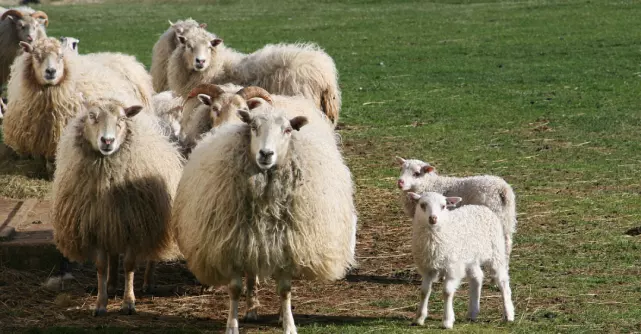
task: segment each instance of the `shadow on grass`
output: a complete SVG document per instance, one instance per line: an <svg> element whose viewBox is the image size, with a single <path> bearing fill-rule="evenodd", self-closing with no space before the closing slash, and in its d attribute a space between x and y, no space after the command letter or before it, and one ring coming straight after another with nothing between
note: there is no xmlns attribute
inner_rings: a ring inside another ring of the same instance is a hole
<svg viewBox="0 0 641 334"><path fill-rule="evenodd" d="M411 278L400 278L388 276L372 275L347 275L344 279L348 282L367 282L381 284L389 284L387 285L398 284L402 285L411 284L420 284L421 282L420 280Z"/></svg>
<svg viewBox="0 0 641 334"><path fill-rule="evenodd" d="M303 327L310 325L339 325L362 326L369 326L375 323L394 321L399 322L408 321L408 319L401 317L375 317L353 316L320 315L318 314L301 314L294 312L294 320L297 326ZM278 322L279 316L278 314L261 314L259 320L254 322L245 321L241 319L241 326L247 328L256 328L268 326L271 327L282 327Z"/></svg>

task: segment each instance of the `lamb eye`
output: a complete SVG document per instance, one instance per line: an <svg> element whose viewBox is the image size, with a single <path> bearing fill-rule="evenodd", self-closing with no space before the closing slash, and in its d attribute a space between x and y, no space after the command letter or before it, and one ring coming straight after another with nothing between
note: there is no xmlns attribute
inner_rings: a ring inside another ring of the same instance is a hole
<svg viewBox="0 0 641 334"><path fill-rule="evenodd" d="M446 205L441 205L441 209L445 209Z"/></svg>
<svg viewBox="0 0 641 334"><path fill-rule="evenodd" d="M416 172L412 175L415 177L420 177L421 175L421 173L420 172Z"/></svg>
<svg viewBox="0 0 641 334"><path fill-rule="evenodd" d="M421 203L420 206L423 211L425 211L427 206L426 203Z"/></svg>

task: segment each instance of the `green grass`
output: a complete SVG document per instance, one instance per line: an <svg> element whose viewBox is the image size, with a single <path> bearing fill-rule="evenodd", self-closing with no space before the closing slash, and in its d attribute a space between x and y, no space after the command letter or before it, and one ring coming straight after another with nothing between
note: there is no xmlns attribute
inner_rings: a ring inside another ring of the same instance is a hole
<svg viewBox="0 0 641 334"><path fill-rule="evenodd" d="M473 324L463 322L465 290L461 289L457 297L455 330L463 332L628 332L641 330L641 297L639 259L641 244L638 237L625 236L625 231L640 225L641 131L640 67L641 45L638 26L641 3L634 1L567 0L563 1L291 1L158 2L151 4L118 4L43 6L50 18L49 35L78 37L81 52L116 51L133 54L149 67L153 44L171 21L187 17L209 23L209 29L223 38L226 44L246 53L272 42L315 41L336 60L343 94L341 117L345 154L358 186L358 196L363 199L379 192L395 193L394 180L398 172L393 156L415 157L435 164L441 173L455 175L488 173L502 176L512 184L518 197L519 224L510 268L518 320L512 325L501 324L498 311L492 310L492 321ZM407 321L381 319L360 324L315 324L300 327L300 333L414 333L423 331L407 326ZM398 204L392 201L360 223L362 228L384 225ZM408 300L375 299L370 306L386 308L411 304L416 298ZM433 294L434 315L440 316L440 293ZM429 328L438 329L438 321L430 320ZM490 310L482 300L482 313ZM368 208L359 207L362 216Z"/></svg>

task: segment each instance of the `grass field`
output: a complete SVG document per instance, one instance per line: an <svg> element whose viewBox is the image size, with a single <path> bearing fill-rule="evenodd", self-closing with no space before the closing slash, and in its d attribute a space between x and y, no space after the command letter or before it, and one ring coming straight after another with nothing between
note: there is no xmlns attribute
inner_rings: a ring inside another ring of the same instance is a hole
<svg viewBox="0 0 641 334"><path fill-rule="evenodd" d="M511 276L516 315L514 324L502 324L499 291L486 278L478 323L465 322L467 284L463 283L455 299L456 332L641 332L640 239L625 232L641 225L640 145L641 119L639 92L641 77L641 39L637 28L641 11L641 2L580 0L554 1L292 1L223 1L210 2L159 1L136 4L112 3L64 6L41 6L50 15L49 35L77 36L81 53L108 51L130 52L149 67L152 46L171 21L188 17L204 22L230 46L246 53L271 42L317 41L337 63L344 100L340 124L344 153L356 181L359 223L357 252L360 268L352 277L332 284L294 283L294 315L301 333L418 333L426 330L408 326L419 298L418 278L410 254L410 220L403 217L397 200L395 155L417 158L433 163L441 173L457 176L486 173L500 175L513 185L518 199L519 222L511 264ZM116 316L119 302L110 301L110 315L100 319L91 318L89 308L95 298L84 289L96 283L90 268L79 274L78 286L63 297L33 285L49 273L0 272L0 322L28 328L62 326L45 331L54 333L88 329L111 333L126 332L135 327L145 331L221 331L227 312L227 297L224 287L202 297L188 281L186 269L167 264L159 271L159 281L185 284L185 293L178 296L142 297L138 303L139 316ZM7 196L45 196L49 183L35 178L34 163L15 160L6 156L0 164L0 194ZM279 332L273 282L268 282L260 292L266 322L244 326L250 332ZM437 332L442 314L441 293L433 293L426 327Z"/></svg>

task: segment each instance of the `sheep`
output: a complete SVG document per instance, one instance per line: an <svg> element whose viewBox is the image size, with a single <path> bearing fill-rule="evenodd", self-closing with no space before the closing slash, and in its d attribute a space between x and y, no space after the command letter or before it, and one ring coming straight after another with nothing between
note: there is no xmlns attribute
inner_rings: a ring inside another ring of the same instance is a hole
<svg viewBox="0 0 641 334"><path fill-rule="evenodd" d="M351 245L354 226L353 182L337 146L335 137L327 124L315 123L302 127L308 122L304 116L288 118L283 110L266 105L250 111L242 110L237 111L244 124L225 124L206 136L195 149L185 167L177 192L172 214L172 222L179 248L187 261L188 268L195 274L199 281L209 285L229 284L230 310L227 322L227 333L238 333L238 300L242 285L242 276L265 278L271 276L277 280L285 333L296 333L291 307L291 278L298 277L310 279L333 280L341 278L354 261ZM250 299L247 307L252 310L254 301Z"/></svg>
<svg viewBox="0 0 641 334"><path fill-rule="evenodd" d="M221 39L203 29L193 29L188 33L177 36L180 43L170 57L167 70L169 88L178 95L186 97L190 91L200 83L211 83L215 84L232 83L244 86L259 86L274 94L291 95L300 95L312 99L325 114L333 125L337 124L341 100L341 94L338 84L338 75L333 59L317 45L312 43L286 44L270 44L251 54L247 55L226 47Z"/></svg>
<svg viewBox="0 0 641 334"><path fill-rule="evenodd" d="M46 37L46 32L44 27L48 26L48 18L47 14L41 11L24 12L24 8L19 9L11 9L4 11L0 17L0 87L4 85L8 80L10 73L10 67L14 60L19 54L21 50L19 42L31 43L36 40Z"/></svg>
<svg viewBox="0 0 641 334"><path fill-rule="evenodd" d="M79 40L73 37L64 37L64 36L59 38L60 41L64 49L65 48L66 48L73 53L77 55L78 53L78 48Z"/></svg>
<svg viewBox="0 0 641 334"><path fill-rule="evenodd" d="M167 81L167 67L169 58L179 43L177 36L188 33L190 29L200 28L205 29L207 26L206 22L201 24L190 18L186 20L180 20L174 23L169 21L170 27L160 37L152 49L152 60L150 70L151 75L153 79L153 87L155 91L160 92L168 90L169 88Z"/></svg>
<svg viewBox="0 0 641 334"><path fill-rule="evenodd" d="M162 124L166 132L169 132L170 139L172 142L180 140L181 127L180 123L182 118L183 103L183 99L175 96L171 91L166 91L156 94L152 98L152 104L157 116L161 119Z"/></svg>
<svg viewBox="0 0 641 334"><path fill-rule="evenodd" d="M121 311L126 314L135 314L135 297L133 291L133 271L138 260L170 260L179 256L169 224L172 203L182 171L183 160L174 146L158 132L158 119L152 114L139 112L144 108L140 105L127 106L113 97L86 101L83 108L65 128L57 152L58 162L52 187L53 203L51 215L56 245L63 255L73 261L95 260L98 273L98 295L93 314L97 316L106 314L108 276L117 275L112 270L117 267L117 256L124 253L125 289ZM145 276L145 285L149 284L148 276L152 274L147 272Z"/></svg>
<svg viewBox="0 0 641 334"><path fill-rule="evenodd" d="M492 271L494 280L501 292L504 306L504 320L514 321L514 311L509 280L507 257L503 234L502 220L488 207L481 205L466 205L451 211L445 208L451 208L461 201L461 197L447 197L435 192L427 192L420 195L410 191L407 196L418 204L413 220L412 245L412 253L419 272L422 276L421 299L413 324L423 326L428 313L428 302L431 292L432 283L442 276L444 277L443 291L444 307L443 327L450 329L454 325L453 297L462 279L466 276L470 279L470 297L468 309L468 319L475 320L479 312L480 298L483 276L482 266L488 265Z"/></svg>
<svg viewBox="0 0 641 334"><path fill-rule="evenodd" d="M490 175L484 175L465 177L450 177L437 175L435 168L428 163L420 160L395 157L401 168L401 172L397 184L401 192L400 198L403 204L404 210L408 217L414 217L415 203L407 199L406 192L410 191L420 193L431 191L440 193L446 196L459 196L463 198L462 205L474 204L487 206L503 220L503 229L505 233L505 240L508 258L512 250L512 236L515 232L517 222L515 194L511 186L502 178Z"/></svg>
<svg viewBox="0 0 641 334"><path fill-rule="evenodd" d="M3 125L4 142L20 155L42 156L46 159L48 170L51 175L58 141L62 131L68 120L75 115L80 108L83 100L111 94L131 103L141 101L136 84L129 81L120 74L96 61L91 55L74 55L63 51L61 44L57 39L49 37L35 41L32 45L21 41L24 53L17 58L12 67L12 72L7 91L9 102Z"/></svg>

